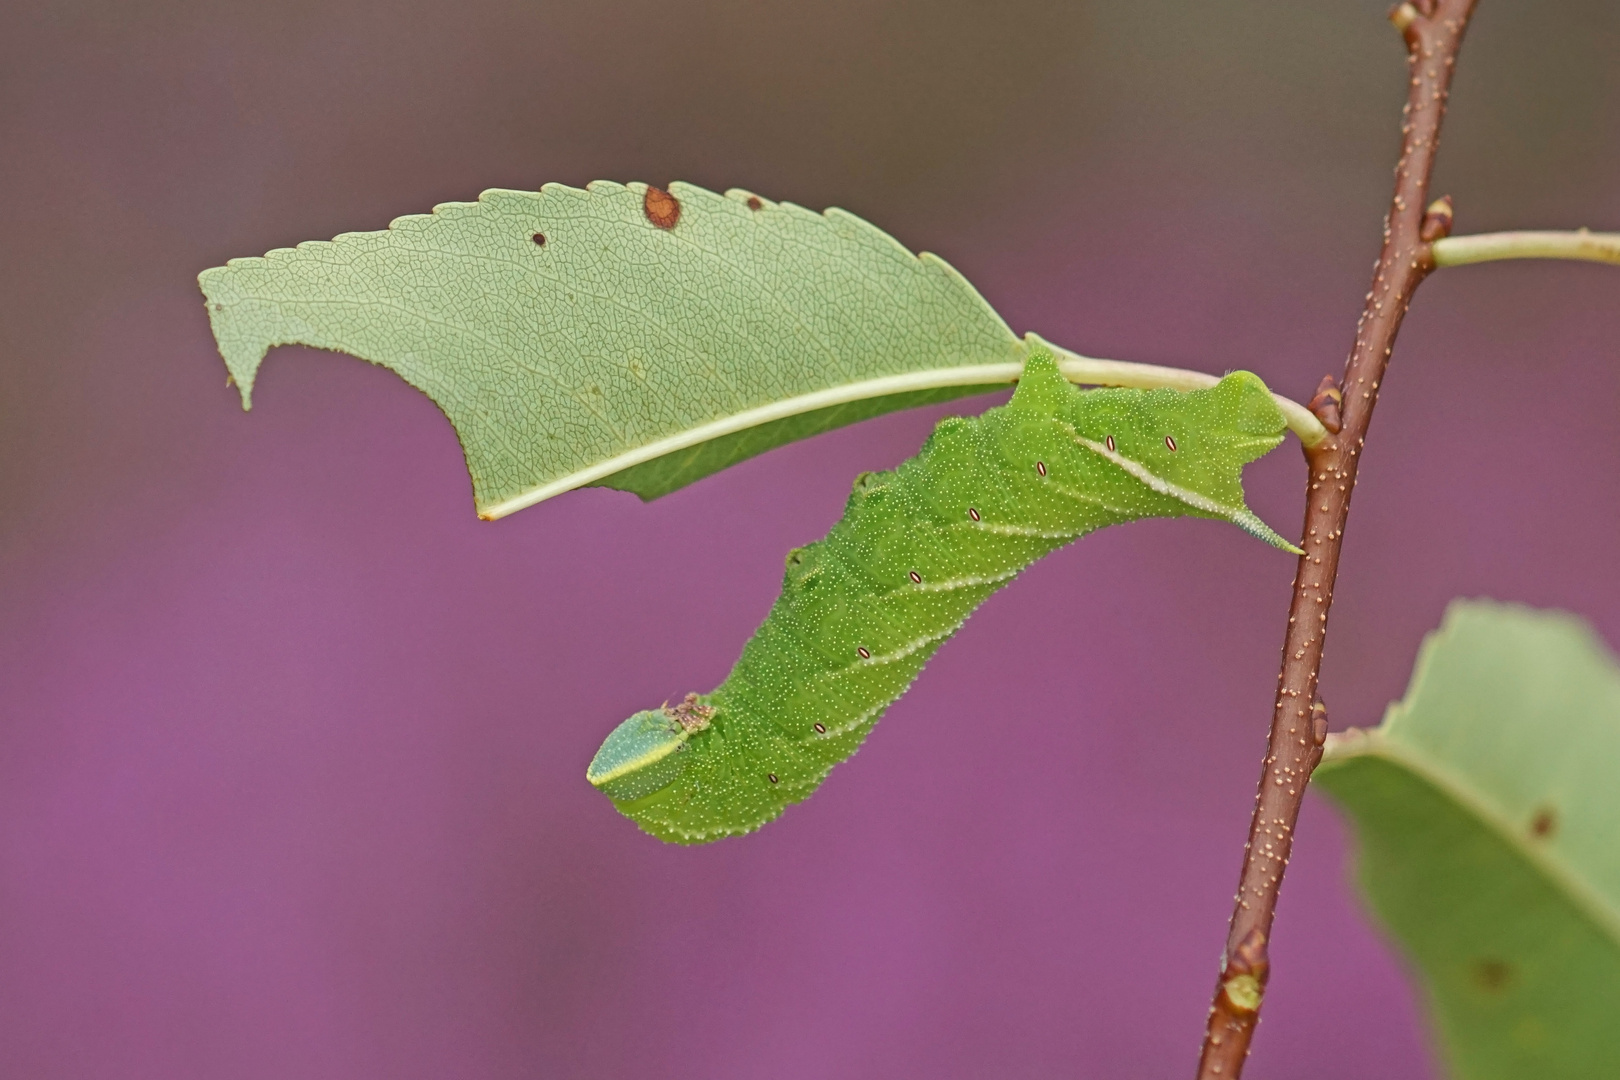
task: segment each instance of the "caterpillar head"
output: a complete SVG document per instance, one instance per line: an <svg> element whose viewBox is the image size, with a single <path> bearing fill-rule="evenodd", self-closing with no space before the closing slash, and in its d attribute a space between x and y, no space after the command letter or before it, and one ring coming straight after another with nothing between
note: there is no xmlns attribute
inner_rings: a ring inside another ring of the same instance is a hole
<svg viewBox="0 0 1620 1080"><path fill-rule="evenodd" d="M651 794L673 782L683 769L685 744L692 735L708 727L715 709L700 702L696 694L689 694L680 705L637 712L614 729L604 741L587 769L587 780L617 802L632 800Z"/></svg>

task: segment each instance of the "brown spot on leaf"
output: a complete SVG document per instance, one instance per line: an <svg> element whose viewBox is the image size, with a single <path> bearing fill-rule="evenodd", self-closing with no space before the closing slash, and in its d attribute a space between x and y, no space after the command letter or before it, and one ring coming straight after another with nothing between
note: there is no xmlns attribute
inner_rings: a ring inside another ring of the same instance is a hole
<svg viewBox="0 0 1620 1080"><path fill-rule="evenodd" d="M1514 973L1513 968L1507 962L1492 958L1485 958L1476 961L1472 968L1472 976L1477 985L1488 993L1497 994L1503 992L1512 980Z"/></svg>
<svg viewBox="0 0 1620 1080"><path fill-rule="evenodd" d="M673 195L659 188L649 185L644 193L644 212L649 221L657 227L666 230L672 230L678 222L681 211L680 203Z"/></svg>
<svg viewBox="0 0 1620 1080"><path fill-rule="evenodd" d="M763 201L756 196L750 196L746 201L747 207L753 211L760 211L763 207Z"/></svg>
<svg viewBox="0 0 1620 1080"><path fill-rule="evenodd" d="M543 246L546 242L546 238L543 233L536 232L532 237L533 242L538 246Z"/></svg>
<svg viewBox="0 0 1620 1080"><path fill-rule="evenodd" d="M1551 837L1557 828L1558 822L1555 810L1549 806L1544 806L1537 809L1532 817L1529 827L1531 834L1538 839L1545 839Z"/></svg>

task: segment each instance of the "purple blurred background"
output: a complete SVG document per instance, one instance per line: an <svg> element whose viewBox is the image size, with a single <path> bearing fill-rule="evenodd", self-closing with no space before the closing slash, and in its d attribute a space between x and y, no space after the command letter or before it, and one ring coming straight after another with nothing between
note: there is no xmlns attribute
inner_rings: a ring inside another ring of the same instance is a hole
<svg viewBox="0 0 1620 1080"><path fill-rule="evenodd" d="M213 349L194 275L226 258L365 228L494 186L674 178L854 211L955 263L1012 323L1093 355L1258 373L1299 400L1342 363L1378 240L1403 94L1403 52L1378 0L1348 2L664 3L19 0L0 9L0 915L0 1075L35 1078L706 1078L1176 1076L1191 1072L1252 801L1292 566L1289 558L1216 523L1150 522L1107 531L1047 560L985 606L821 793L757 835L695 850L664 846L640 833L582 780L598 740L629 711L717 683L776 594L784 551L827 531L856 472L908 457L942 410L890 417L769 454L651 505L600 489L574 493L495 524L477 522L453 433L433 405L388 372L345 357L289 348L271 356L246 416ZM1450 597L1481 594L1573 609L1620 642L1620 573L1589 555L1619 533L1620 272L1586 265L1512 264L1447 271L1428 283L1407 326L1369 447L1346 553L1324 684L1335 726L1375 723ZM1620 226L1620 9L1609 0L1484 0L1462 62L1438 185L1457 196L1459 228ZM1329 806L1308 804L1274 942L1275 975L1252 1077L1434 1077L1415 995L1344 884L1345 832ZM1285 533L1297 530L1302 465L1292 444L1250 470L1254 505Z"/></svg>

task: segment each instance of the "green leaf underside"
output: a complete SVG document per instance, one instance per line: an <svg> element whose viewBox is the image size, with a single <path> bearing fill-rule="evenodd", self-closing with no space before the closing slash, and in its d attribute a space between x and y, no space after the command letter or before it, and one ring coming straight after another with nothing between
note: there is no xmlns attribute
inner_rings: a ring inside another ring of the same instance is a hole
<svg viewBox="0 0 1620 1080"><path fill-rule="evenodd" d="M937 388L859 400L744 429L733 434L711 439L614 474L590 485L633 492L644 500L656 499L718 471L779 446L891 412L957 400L967 397L1007 390L1005 383Z"/></svg>
<svg viewBox="0 0 1620 1080"><path fill-rule="evenodd" d="M1466 1080L1571 1080L1620 1076L1620 722L1620 668L1586 624L1568 615L1484 602L1457 602L1423 646L1406 699L1390 708L1382 727L1335 737L1313 779L1348 812L1355 826L1359 883L1368 902L1420 974L1441 1043L1455 1075Z"/></svg>
<svg viewBox="0 0 1620 1080"><path fill-rule="evenodd" d="M915 256L881 230L839 209L818 213L733 190L722 196L688 184L670 185L681 211L672 229L654 224L644 205L646 185L597 182L582 190L550 183L539 192L487 190L476 203L446 203L427 215L399 218L385 231L349 234L232 262L199 275L219 348L247 406L266 350L285 343L343 351L392 369L435 401L454 425L466 456L479 513L495 517L566 489L595 483L655 496L786 441L897 408L982 391L977 385L915 400L868 400L780 420L691 451L667 444L742 414L861 382L937 369L1022 362L1029 350L961 276L934 255ZM646 463L674 449L680 460Z"/></svg>
<svg viewBox="0 0 1620 1080"><path fill-rule="evenodd" d="M853 754L883 712L978 604L1037 559L1095 528L1151 516L1195 516L1230 520L1281 548L1292 547L1246 510L1241 489L1241 467L1278 445L1284 419L1259 378L1239 371L1206 390L1079 390L1066 382L1048 353L1031 355L1011 402L977 417L943 419L918 455L891 472L863 474L856 482L843 517L825 539L789 554L782 594L723 685L697 702L714 710L703 730L681 731L654 713L638 713L612 734L586 774L644 829L663 840L697 843L752 831L809 795L835 765ZM643 760L656 777L638 775L636 764Z"/></svg>

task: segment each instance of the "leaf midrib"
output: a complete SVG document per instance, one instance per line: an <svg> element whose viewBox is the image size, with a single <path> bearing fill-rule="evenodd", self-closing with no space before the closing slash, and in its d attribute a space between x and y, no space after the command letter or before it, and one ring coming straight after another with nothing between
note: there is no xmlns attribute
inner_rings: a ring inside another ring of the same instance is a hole
<svg viewBox="0 0 1620 1080"><path fill-rule="evenodd" d="M847 383L740 411L684 430L610 457L479 511L480 518L495 520L544 500L636 466L721 437L797 415L857 401L946 386L1009 383L1016 379L1024 366L1017 362L924 370Z"/></svg>
<svg viewBox="0 0 1620 1080"><path fill-rule="evenodd" d="M846 383L735 412L622 452L478 511L481 518L493 521L545 500L675 452L754 427L835 406L910 392L954 386L1009 384L1016 381L1024 369L1021 361L927 369ZM1206 388L1219 382L1218 375L1087 357L1053 345L1030 333L1022 348L1045 348L1054 353L1060 370L1070 381L1083 384L1122 386L1172 386L1185 390ZM1309 445L1321 426L1302 406L1273 392L1271 398L1283 412L1289 427Z"/></svg>

